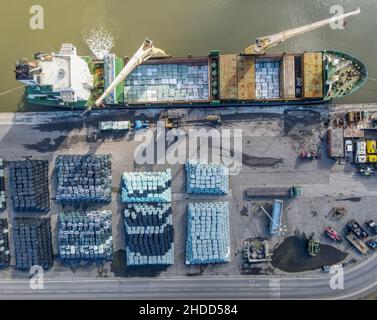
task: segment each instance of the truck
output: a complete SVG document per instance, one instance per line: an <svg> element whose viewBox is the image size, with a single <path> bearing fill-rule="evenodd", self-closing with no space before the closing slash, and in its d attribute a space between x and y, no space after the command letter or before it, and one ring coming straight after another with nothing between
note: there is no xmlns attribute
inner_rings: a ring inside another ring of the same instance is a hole
<svg viewBox="0 0 377 320"><path fill-rule="evenodd" d="M359 239L354 233L350 232L346 235L346 238L360 253L364 255L367 254L368 250L368 248L364 243L364 242Z"/></svg>
<svg viewBox="0 0 377 320"><path fill-rule="evenodd" d="M131 122L129 121L106 121L104 122L99 122L99 130L100 132L113 131L128 131L131 127Z"/></svg>
<svg viewBox="0 0 377 320"><path fill-rule="evenodd" d="M340 234L333 228L329 226L325 230L325 232L332 240L341 242L342 240L342 238Z"/></svg>
<svg viewBox="0 0 377 320"><path fill-rule="evenodd" d="M308 241L307 252L308 250L309 255L313 257L318 255L317 254L320 252L320 241L317 239L315 237L314 233L313 233Z"/></svg>
<svg viewBox="0 0 377 320"><path fill-rule="evenodd" d="M376 154L377 150L376 152L376 140L367 140L366 143L367 154L370 155L372 155Z"/></svg>
<svg viewBox="0 0 377 320"><path fill-rule="evenodd" d="M353 220L349 221L347 225L350 231L352 231L358 238L363 239L367 238L369 235L365 229L363 228L362 227L356 220L352 219Z"/></svg>
<svg viewBox="0 0 377 320"><path fill-rule="evenodd" d="M366 163L367 161L366 144L366 142L364 141L358 141L356 144L356 149L355 162L358 163Z"/></svg>
<svg viewBox="0 0 377 320"><path fill-rule="evenodd" d="M343 128L337 128L333 129L329 129L327 133L328 141L328 152L330 157L335 159L344 157L344 135Z"/></svg>
<svg viewBox="0 0 377 320"><path fill-rule="evenodd" d="M293 186L291 187L275 187L253 188L247 188L246 191L246 196L249 197L297 197L301 195L302 191L301 187Z"/></svg>

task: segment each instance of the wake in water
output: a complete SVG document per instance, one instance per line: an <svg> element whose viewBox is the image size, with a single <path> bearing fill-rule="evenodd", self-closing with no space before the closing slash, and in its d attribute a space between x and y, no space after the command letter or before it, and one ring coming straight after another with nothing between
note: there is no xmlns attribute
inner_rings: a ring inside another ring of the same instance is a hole
<svg viewBox="0 0 377 320"><path fill-rule="evenodd" d="M109 54L111 50L115 45L114 38L111 33L106 30L102 25L100 27L92 29L89 33L85 40L86 43L91 51L97 59L102 59Z"/></svg>

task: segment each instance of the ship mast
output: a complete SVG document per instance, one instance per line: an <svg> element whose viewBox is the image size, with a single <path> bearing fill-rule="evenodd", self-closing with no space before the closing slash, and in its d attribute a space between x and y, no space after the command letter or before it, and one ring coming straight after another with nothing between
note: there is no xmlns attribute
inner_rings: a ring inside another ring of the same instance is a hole
<svg viewBox="0 0 377 320"><path fill-rule="evenodd" d="M257 38L255 44L250 46L245 49L245 54L263 54L266 50L283 42L288 39L293 37L328 25L340 21L338 22L344 21L344 26L354 17L360 14L360 7L356 10L345 14L335 16L331 18L320 21L300 27L292 29L278 33L263 37Z"/></svg>
<svg viewBox="0 0 377 320"><path fill-rule="evenodd" d="M104 100L112 91L116 87L139 65L145 61L152 57L162 56L166 56L165 52L159 49L154 47L152 41L146 38L144 42L135 54L131 58L124 67L118 75L108 87L99 99L94 103L98 108L102 104Z"/></svg>

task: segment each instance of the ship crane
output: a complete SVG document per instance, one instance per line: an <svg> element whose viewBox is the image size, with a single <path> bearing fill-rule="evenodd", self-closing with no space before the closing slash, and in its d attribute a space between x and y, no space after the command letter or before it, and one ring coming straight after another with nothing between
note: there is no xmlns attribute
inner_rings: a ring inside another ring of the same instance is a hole
<svg viewBox="0 0 377 320"><path fill-rule="evenodd" d="M263 54L266 50L283 42L288 39L298 35L326 26L339 21L339 22L343 21L345 25L354 17L360 14L360 7L357 10L340 15L335 16L331 18L320 21L300 27L292 29L282 32L263 37L257 38L255 44L250 46L245 49L245 54Z"/></svg>
<svg viewBox="0 0 377 320"><path fill-rule="evenodd" d="M154 47L152 41L146 38L144 42L135 54L131 58L124 67L118 75L108 87L98 100L94 103L97 107L101 106L106 97L139 65L150 58L155 57L159 57L166 56L165 52L159 49Z"/></svg>

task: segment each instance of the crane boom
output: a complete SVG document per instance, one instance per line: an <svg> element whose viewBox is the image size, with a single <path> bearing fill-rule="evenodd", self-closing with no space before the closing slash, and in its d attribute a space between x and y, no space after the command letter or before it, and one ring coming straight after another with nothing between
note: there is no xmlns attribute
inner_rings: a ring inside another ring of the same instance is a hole
<svg viewBox="0 0 377 320"><path fill-rule="evenodd" d="M278 33L263 37L257 38L255 44L250 46L244 50L246 54L262 54L268 49L288 39L301 34L314 30L338 21L348 21L352 18L360 14L360 7L357 10L340 15L335 16L331 18L320 21L300 27L292 29Z"/></svg>
<svg viewBox="0 0 377 320"><path fill-rule="evenodd" d="M108 87L98 100L94 103L98 108L102 104L104 100L112 91L116 87L139 65L150 58L156 56L166 56L165 52L159 49L154 47L152 41L146 38L144 42L134 55L130 59L125 66L118 75Z"/></svg>

